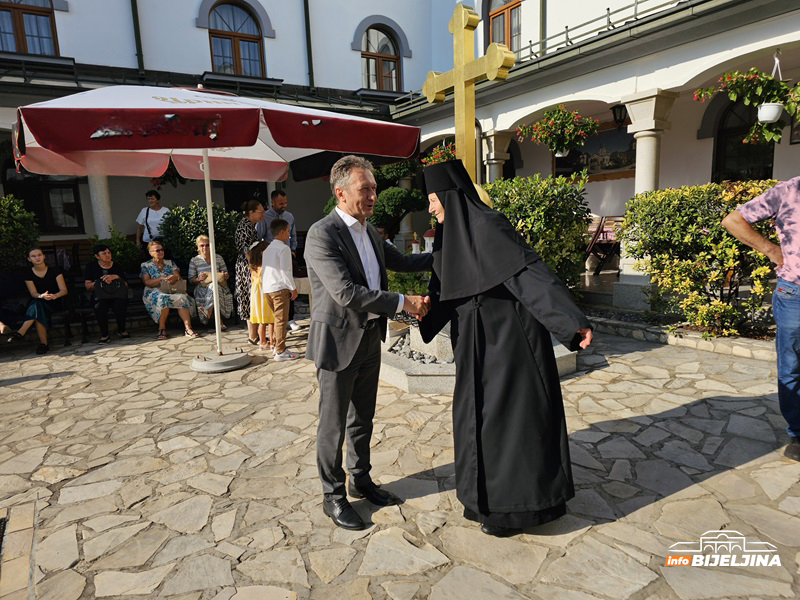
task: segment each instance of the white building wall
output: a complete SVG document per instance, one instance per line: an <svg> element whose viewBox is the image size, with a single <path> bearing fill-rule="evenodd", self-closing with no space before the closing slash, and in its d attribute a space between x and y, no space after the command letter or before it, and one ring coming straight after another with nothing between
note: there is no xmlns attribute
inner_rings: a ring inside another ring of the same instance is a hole
<svg viewBox="0 0 800 600"><path fill-rule="evenodd" d="M60 56L74 58L75 62L117 67L135 68L137 64L131 7L129 0L81 0L69 2L69 11L54 11Z"/></svg>
<svg viewBox="0 0 800 600"><path fill-rule="evenodd" d="M420 90L431 64L431 38L430 34L431 10L431 0L405 0L402 4L389 0L360 0L343 4L322 0L314 0L311 5L311 29L314 42L314 60L315 82L316 86L352 90L362 88L361 52L351 48L357 26L368 16L387 17L396 23L405 35L412 53L412 58L402 58L403 91Z"/></svg>

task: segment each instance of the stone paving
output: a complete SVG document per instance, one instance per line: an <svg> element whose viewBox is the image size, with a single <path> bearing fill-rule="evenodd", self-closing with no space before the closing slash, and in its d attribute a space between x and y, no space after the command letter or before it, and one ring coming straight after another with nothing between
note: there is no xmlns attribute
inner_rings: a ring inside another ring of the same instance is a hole
<svg viewBox="0 0 800 600"><path fill-rule="evenodd" d="M248 369L221 375L200 375L187 369L192 355L208 350L211 338L155 341L143 334L128 342L63 348L43 357L3 350L0 360L0 509L36 503L34 555L37 598L51 600L117 597L185 600L306 599L496 599L587 600L595 598L669 599L798 597L800 593L800 464L786 460L779 451L786 441L775 392L773 364L600 334L591 350L579 356L580 372L563 381L577 491L566 517L508 540L487 537L463 517L454 490L450 395L408 394L384 385L379 390L373 453L374 477L405 500L402 506L379 509L359 500L353 506L375 525L362 533L339 530L323 515L313 451L318 394L311 362L276 363L257 356ZM725 529L739 531L750 541L775 545L782 567L663 567L670 544L697 541L705 531ZM224 334L229 343L244 339L242 330ZM302 351L303 335L289 338Z"/></svg>

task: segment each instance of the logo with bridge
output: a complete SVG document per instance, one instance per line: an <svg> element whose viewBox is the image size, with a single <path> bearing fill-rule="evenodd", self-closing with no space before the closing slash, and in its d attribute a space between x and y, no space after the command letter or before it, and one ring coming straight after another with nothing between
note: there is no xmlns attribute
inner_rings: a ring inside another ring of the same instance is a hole
<svg viewBox="0 0 800 600"><path fill-rule="evenodd" d="M715 530L705 532L700 538L698 542L678 542L669 547L671 553L666 556L664 566L744 567L755 566L781 566L780 557L777 553L777 547L769 542L749 541L740 532L732 530Z"/></svg>

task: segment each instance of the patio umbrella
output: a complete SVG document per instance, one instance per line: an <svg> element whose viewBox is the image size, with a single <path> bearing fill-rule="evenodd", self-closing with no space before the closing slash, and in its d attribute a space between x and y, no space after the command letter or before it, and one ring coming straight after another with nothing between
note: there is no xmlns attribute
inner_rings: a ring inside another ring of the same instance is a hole
<svg viewBox="0 0 800 600"><path fill-rule="evenodd" d="M204 179L211 251L218 368L209 364L201 370L225 370L235 359L228 360L223 353L216 275L217 271L211 197L210 179L243 181L284 181L291 169L298 180L324 175L343 152L366 155L381 163L415 156L419 146L419 128L263 100L244 98L203 89L182 89L141 86L110 86L20 107L14 133L15 159L28 171L40 174L85 176L92 175L159 177L171 162L183 178Z"/></svg>

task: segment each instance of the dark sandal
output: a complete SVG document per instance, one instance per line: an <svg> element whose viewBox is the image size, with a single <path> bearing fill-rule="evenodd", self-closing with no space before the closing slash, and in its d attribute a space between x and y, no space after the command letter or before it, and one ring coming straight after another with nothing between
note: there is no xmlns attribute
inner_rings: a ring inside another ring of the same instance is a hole
<svg viewBox="0 0 800 600"><path fill-rule="evenodd" d="M123 331L125 332L117 332L117 335L122 339L130 339L131 336L129 332L127 331Z"/></svg>
<svg viewBox="0 0 800 600"><path fill-rule="evenodd" d="M257 339L249 339L248 337L248 342L250 345L257 346L259 345L259 340Z"/></svg>
<svg viewBox="0 0 800 600"><path fill-rule="evenodd" d="M110 334L109 336L105 336L100 338L97 343L100 344L108 344L112 341L111 340Z"/></svg>
<svg viewBox="0 0 800 600"><path fill-rule="evenodd" d="M18 332L14 332L7 340L8 343L17 342L21 341L24 337Z"/></svg>
<svg viewBox="0 0 800 600"><path fill-rule="evenodd" d="M166 329L158 329L158 334L156 339L160 340L164 340L169 338L166 332Z"/></svg>
<svg viewBox="0 0 800 600"><path fill-rule="evenodd" d="M200 337L200 334L191 329L187 329L186 331L185 329L185 337L193 338L197 338Z"/></svg>

